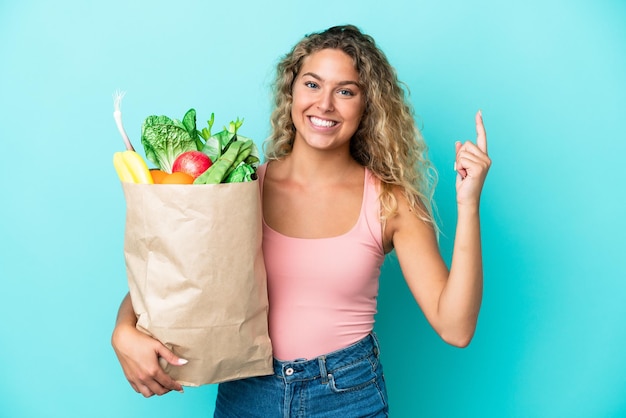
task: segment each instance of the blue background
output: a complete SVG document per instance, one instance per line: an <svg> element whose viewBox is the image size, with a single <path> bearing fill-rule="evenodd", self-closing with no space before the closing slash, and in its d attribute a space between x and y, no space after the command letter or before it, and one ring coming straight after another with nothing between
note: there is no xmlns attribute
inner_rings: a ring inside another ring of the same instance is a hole
<svg viewBox="0 0 626 418"><path fill-rule="evenodd" d="M615 0L437 1L279 1L270 2L144 1L110 0L105 2L4 0L0 4L0 182L2 193L0 224L0 360L0 417L211 417L216 387L205 386L146 400L131 390L108 342L118 306L127 289L122 251L125 203L111 160L113 152L124 149L112 117L112 93L118 88L128 91L123 106L125 127L137 146L142 119L151 113L180 118L189 107L196 107L202 124L214 111L219 126L238 116L246 118L241 132L261 142L268 132L269 84L275 63L303 34L335 24L354 23L375 37L407 85L440 179L437 196L443 231L440 248L449 261L455 225L454 141L474 138L473 114L483 109L493 164L482 202L486 292L477 332L471 346L463 350L445 346L431 330L406 288L393 255L384 264L377 327L381 339L393 417L626 417L626 261L626 203L624 183L626 92L626 2Z"/></svg>

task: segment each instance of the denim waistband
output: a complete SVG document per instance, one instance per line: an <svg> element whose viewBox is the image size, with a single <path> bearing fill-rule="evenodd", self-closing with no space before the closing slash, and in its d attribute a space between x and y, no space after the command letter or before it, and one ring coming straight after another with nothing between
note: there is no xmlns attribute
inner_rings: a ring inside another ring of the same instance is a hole
<svg viewBox="0 0 626 418"><path fill-rule="evenodd" d="M361 340L347 347L313 359L307 360L280 361L274 358L274 370L275 376L290 382L317 379L321 378L323 383L327 378L328 374L335 370L360 361L370 356L379 357L379 344L376 336L373 332Z"/></svg>

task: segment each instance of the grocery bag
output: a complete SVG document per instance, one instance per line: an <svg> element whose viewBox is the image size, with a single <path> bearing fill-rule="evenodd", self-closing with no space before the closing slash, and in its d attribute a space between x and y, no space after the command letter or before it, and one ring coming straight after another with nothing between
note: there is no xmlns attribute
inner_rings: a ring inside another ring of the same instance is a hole
<svg viewBox="0 0 626 418"><path fill-rule="evenodd" d="M248 182L201 185L146 184L122 183L127 206L124 248L130 294L139 329L157 339L189 363L174 367L161 358L161 365L168 374L183 385L196 386L273 373L271 344L268 333L268 306L266 274L262 251L261 203L258 180Z"/></svg>

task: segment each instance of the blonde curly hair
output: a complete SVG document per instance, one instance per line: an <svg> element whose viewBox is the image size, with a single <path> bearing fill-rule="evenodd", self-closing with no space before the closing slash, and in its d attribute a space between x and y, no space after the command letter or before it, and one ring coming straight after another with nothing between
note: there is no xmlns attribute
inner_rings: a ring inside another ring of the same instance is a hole
<svg viewBox="0 0 626 418"><path fill-rule="evenodd" d="M305 58L315 52L328 48L341 50L352 58L358 74L366 105L360 124L350 143L351 155L357 162L370 170L382 183L380 198L382 210L381 219L385 221L396 214L398 204L393 192L396 187L402 191L414 213L423 220L430 223L437 229L435 220L433 195L436 181L436 172L427 157L427 147L415 123L413 109L406 96L404 85L398 79L396 71L391 65L372 37L363 33L353 25L331 27L327 30L307 35L278 63L274 83L274 109L271 115L271 133L264 145L266 160L280 159L291 152L295 136L295 128L291 117L292 87Z"/></svg>

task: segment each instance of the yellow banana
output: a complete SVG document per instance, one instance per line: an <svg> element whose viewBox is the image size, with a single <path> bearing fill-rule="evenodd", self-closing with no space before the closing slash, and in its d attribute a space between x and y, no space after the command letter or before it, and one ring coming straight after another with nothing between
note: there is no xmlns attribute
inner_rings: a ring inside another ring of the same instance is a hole
<svg viewBox="0 0 626 418"><path fill-rule="evenodd" d="M133 177L124 160L121 152L115 152L113 156L113 161L114 167L118 175L119 179L123 182L134 182Z"/></svg>
<svg viewBox="0 0 626 418"><path fill-rule="evenodd" d="M122 152L122 156L126 164L133 176L135 183L148 184L153 184L153 180L151 174L147 165L143 158L142 158L136 151L126 151Z"/></svg>
<svg viewBox="0 0 626 418"><path fill-rule="evenodd" d="M134 151L126 151L113 153L113 162L119 178L123 182L129 182L147 184L153 184L153 180L151 174L147 165L141 156Z"/></svg>

